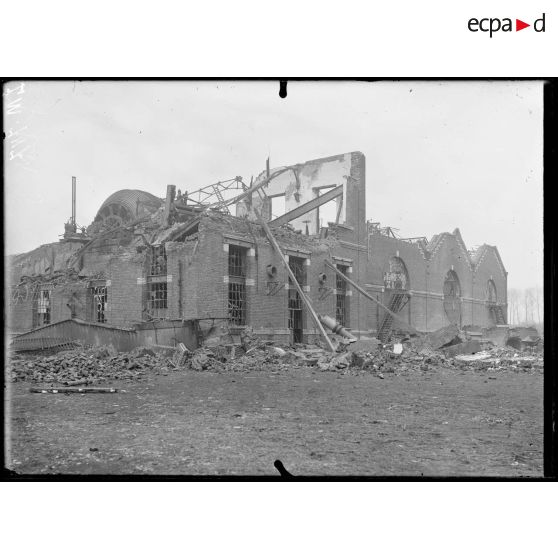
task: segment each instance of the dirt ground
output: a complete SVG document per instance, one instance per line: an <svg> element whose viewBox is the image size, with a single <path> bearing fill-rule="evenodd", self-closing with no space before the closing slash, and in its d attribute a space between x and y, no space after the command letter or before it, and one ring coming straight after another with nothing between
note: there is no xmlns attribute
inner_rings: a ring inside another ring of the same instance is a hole
<svg viewBox="0 0 558 558"><path fill-rule="evenodd" d="M253 369L242 373L178 372L150 377L146 382L110 384L127 392L112 394L29 394L30 383L18 382L7 386L7 466L18 473L231 475L279 475L272 463L278 458L293 475L312 475L543 476L543 371L434 369L403 374L386 374L383 379L371 373L347 374L320 371L314 367L261 372Z"/></svg>

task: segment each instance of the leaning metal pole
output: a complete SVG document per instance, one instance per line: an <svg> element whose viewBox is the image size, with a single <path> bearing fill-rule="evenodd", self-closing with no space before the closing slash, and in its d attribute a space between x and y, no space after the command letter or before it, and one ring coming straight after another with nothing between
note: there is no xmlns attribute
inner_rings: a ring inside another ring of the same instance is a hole
<svg viewBox="0 0 558 558"><path fill-rule="evenodd" d="M378 300L372 296L363 289L356 283L345 275L333 265L330 261L326 260L325 264L334 271L348 283L353 286L356 290L366 298L375 303L381 307L387 312L395 319L403 323L410 328L413 333L419 333L416 329L402 318L393 312Z"/></svg>
<svg viewBox="0 0 558 558"><path fill-rule="evenodd" d="M335 352L335 348L328 336L318 316L312 306L309 299L298 282L285 257L280 247L272 233L268 225L261 217L257 209L253 208L256 215L265 232L268 239L280 257L288 273L291 280L295 286L302 300L309 310L311 315L319 330L326 342L331 352Z"/></svg>

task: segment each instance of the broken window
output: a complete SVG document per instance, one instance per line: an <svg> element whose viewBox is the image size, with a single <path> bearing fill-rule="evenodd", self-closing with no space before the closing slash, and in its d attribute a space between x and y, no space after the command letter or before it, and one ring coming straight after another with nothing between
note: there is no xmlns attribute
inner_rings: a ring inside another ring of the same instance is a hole
<svg viewBox="0 0 558 558"><path fill-rule="evenodd" d="M290 256L289 259L289 266L295 277L298 283L302 286L305 284L306 280L305 265L304 266L305 260L304 258L294 257ZM292 284L290 277L288 281Z"/></svg>
<svg viewBox="0 0 558 558"><path fill-rule="evenodd" d="M230 282L229 285L228 301L229 311L229 319L232 324L237 325L245 325L246 321L246 295L245 284L238 282Z"/></svg>
<svg viewBox="0 0 558 558"><path fill-rule="evenodd" d="M33 327L40 327L51 323L51 288L42 286L37 289L34 295L33 302Z"/></svg>
<svg viewBox="0 0 558 558"><path fill-rule="evenodd" d="M150 275L154 276L167 274L167 257L164 244L157 246L153 246L151 250L151 258Z"/></svg>
<svg viewBox="0 0 558 558"><path fill-rule="evenodd" d="M303 312L302 299L298 291L295 287L290 277L289 278L288 305L288 329L292 330L293 340L294 343L301 343L303 339ZM289 259L289 266L300 286L303 287L306 281L305 263L305 259L291 256Z"/></svg>
<svg viewBox="0 0 558 558"><path fill-rule="evenodd" d="M340 275L336 274L336 321L343 326L348 327L349 323L348 314L349 304L348 306L347 287L347 282ZM337 265L338 270L345 275L348 275L349 266Z"/></svg>
<svg viewBox="0 0 558 558"><path fill-rule="evenodd" d="M389 262L389 270L384 275L384 285L386 289L400 290L404 290L408 289L408 275L406 267L402 259L398 257L392 257Z"/></svg>
<svg viewBox="0 0 558 558"><path fill-rule="evenodd" d="M302 338L298 338L299 332L302 332L302 300L299 293L295 290L293 293L289 292L288 307L289 311L288 322L288 329L293 330L295 337L295 342L302 342Z"/></svg>
<svg viewBox="0 0 558 558"><path fill-rule="evenodd" d="M160 309L167 309L167 281L154 281L152 277L148 285L149 289L148 299L149 305L150 310Z"/></svg>
<svg viewBox="0 0 558 558"><path fill-rule="evenodd" d="M228 314L230 323L237 325L246 325L246 263L247 249L239 246L229 245L228 260L229 283L228 288Z"/></svg>
<svg viewBox="0 0 558 558"><path fill-rule="evenodd" d="M89 288L89 295L91 308L90 313L92 320L101 323L106 323L107 319L107 313L108 293L106 284L101 286L94 286Z"/></svg>
<svg viewBox="0 0 558 558"><path fill-rule="evenodd" d="M244 278L246 274L246 255L247 249L242 247L233 245L229 245L229 253L228 262L229 276L238 277Z"/></svg>
<svg viewBox="0 0 558 558"><path fill-rule="evenodd" d="M147 306L150 311L155 310L162 310L168 308L168 300L167 295L168 289L167 280L167 256L164 244L151 247L150 273L147 279Z"/></svg>

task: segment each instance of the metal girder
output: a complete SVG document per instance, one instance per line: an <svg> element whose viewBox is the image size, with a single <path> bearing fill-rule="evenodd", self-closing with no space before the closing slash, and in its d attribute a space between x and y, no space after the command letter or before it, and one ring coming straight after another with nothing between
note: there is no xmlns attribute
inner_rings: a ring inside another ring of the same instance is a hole
<svg viewBox="0 0 558 558"><path fill-rule="evenodd" d="M413 332L417 332L416 328L392 311L378 300L372 296L368 293L354 281L342 273L333 263L328 260L325 260L325 265L331 269L348 283L352 286L361 294L366 298L372 302L378 305L382 308L390 315L395 319L403 323Z"/></svg>

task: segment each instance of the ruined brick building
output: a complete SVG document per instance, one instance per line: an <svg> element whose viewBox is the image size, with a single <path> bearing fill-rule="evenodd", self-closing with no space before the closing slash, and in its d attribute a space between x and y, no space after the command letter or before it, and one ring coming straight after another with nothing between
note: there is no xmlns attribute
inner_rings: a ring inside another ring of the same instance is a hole
<svg viewBox="0 0 558 558"><path fill-rule="evenodd" d="M377 335L387 340L391 330L409 324L420 331L431 331L448 324L487 327L507 323L507 274L496 247L485 244L469 251L457 229L427 238L399 238L393 230L366 219L365 156L357 151L264 171L248 186L239 177L189 194L168 186L165 199L140 190L119 190L102 203L92 225L77 233L73 217L62 240L10 258L9 328L13 334L37 331L44 337L60 335L51 326L63 323L96 324L112 335L116 331L149 330L151 342L175 343L177 327L184 323L211 324L221 319L235 331L250 326L255 334L281 341L312 341L319 332L287 272L282 259L266 235L261 220L267 223L316 313L333 317L356 337ZM325 263L329 262L378 301L378 305L365 298ZM152 332L170 326L175 334L153 339ZM228 206L222 193L228 189L236 195ZM396 320L385 308L401 318Z"/></svg>

